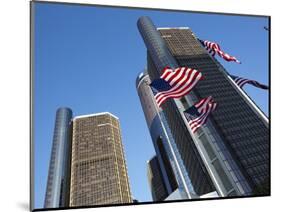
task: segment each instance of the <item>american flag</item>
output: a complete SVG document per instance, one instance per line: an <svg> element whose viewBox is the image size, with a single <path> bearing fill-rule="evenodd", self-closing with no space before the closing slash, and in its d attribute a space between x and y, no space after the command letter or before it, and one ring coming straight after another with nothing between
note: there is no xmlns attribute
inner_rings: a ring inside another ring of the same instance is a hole
<svg viewBox="0 0 281 212"><path fill-rule="evenodd" d="M157 105L160 107L167 99L172 98L179 98L188 94L198 82L200 80L203 78L202 74L198 71L197 70L186 67L181 67L177 68L174 70L168 67L167 67L163 70L160 78L153 81L150 85L154 91L155 93L155 97Z"/></svg>
<svg viewBox="0 0 281 212"><path fill-rule="evenodd" d="M246 83L247 85L247 83L259 88L267 90L265 89L269 89L270 88L266 85L260 83L254 80L252 80L236 76L232 75L230 75L230 76L239 87L242 88Z"/></svg>
<svg viewBox="0 0 281 212"><path fill-rule="evenodd" d="M184 113L188 121L188 123L192 131L192 133L195 133L198 129L200 127L205 124L210 113L216 109L217 105L217 104L210 95L209 97L202 99L191 107L184 111Z"/></svg>
<svg viewBox="0 0 281 212"><path fill-rule="evenodd" d="M217 54L225 60L228 61L233 61L238 63L240 64L242 63L233 56L230 56L230 55L222 51L219 45L216 43L206 40L205 41L198 39L203 46L205 46L206 50L208 50L211 55L212 53L212 56L215 56Z"/></svg>

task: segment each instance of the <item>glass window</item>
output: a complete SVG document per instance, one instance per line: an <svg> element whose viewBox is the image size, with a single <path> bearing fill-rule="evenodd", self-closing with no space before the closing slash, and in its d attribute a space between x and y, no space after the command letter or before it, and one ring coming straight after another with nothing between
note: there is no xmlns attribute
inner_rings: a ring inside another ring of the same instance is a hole
<svg viewBox="0 0 281 212"><path fill-rule="evenodd" d="M226 191L228 191L232 189L233 187L227 176L220 163L218 160L215 160L213 163L213 165L222 182L224 187L225 187Z"/></svg>
<svg viewBox="0 0 281 212"><path fill-rule="evenodd" d="M237 192L233 189L234 190L230 192L227 196L237 196Z"/></svg>
<svg viewBox="0 0 281 212"><path fill-rule="evenodd" d="M205 150L207 153L211 161L212 160L216 157L216 156L210 144L209 143L205 134L202 134L200 137L200 139L202 143L203 147L204 145Z"/></svg>

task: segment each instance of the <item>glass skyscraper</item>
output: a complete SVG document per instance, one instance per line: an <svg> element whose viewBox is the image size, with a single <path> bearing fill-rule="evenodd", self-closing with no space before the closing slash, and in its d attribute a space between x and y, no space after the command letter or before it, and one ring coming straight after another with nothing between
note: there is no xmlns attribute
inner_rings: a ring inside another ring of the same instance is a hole
<svg viewBox="0 0 281 212"><path fill-rule="evenodd" d="M55 125L53 139L53 143L51 153L48 176L44 208L53 208L64 207L68 206L69 196L69 190L70 168L70 162L71 138L71 125L72 113L71 109L67 108L59 108L56 113Z"/></svg>
<svg viewBox="0 0 281 212"><path fill-rule="evenodd" d="M149 76L146 71L144 73L140 73L136 81L136 86L140 100L153 143L156 154L156 158L159 164L159 169L163 178L163 182L165 187L167 197L178 188L183 194L183 197L186 198L185 196L194 197L195 193L188 174L186 170L172 135L163 111L156 105L153 94L149 86L151 82Z"/></svg>
<svg viewBox="0 0 281 212"><path fill-rule="evenodd" d="M147 48L147 71L150 81L159 78L162 69L167 66L174 68L181 66L187 66L201 71L205 78L197 84L191 93L180 99L171 99L167 101L162 105L163 111L159 117L165 117L167 124L172 139L177 149L193 189L196 196L201 196L211 192L216 191L220 197L229 196L235 196L252 195L257 194L256 190L263 187L268 187L269 177L269 132L268 119L240 88L231 79L222 65L203 48L193 32L188 27L170 28L156 28L152 22L148 17L141 17L138 21L138 27ZM200 128L194 135L188 125L185 117L183 111L192 105L200 99L208 96L212 96L218 104L217 110L213 112L205 126ZM263 195L268 195L270 191L266 191ZM146 108L143 113L147 113Z"/></svg>

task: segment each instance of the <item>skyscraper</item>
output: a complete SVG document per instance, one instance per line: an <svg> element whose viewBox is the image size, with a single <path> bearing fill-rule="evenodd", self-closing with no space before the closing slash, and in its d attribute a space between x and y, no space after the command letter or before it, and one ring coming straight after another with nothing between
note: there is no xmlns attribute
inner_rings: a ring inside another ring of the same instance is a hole
<svg viewBox="0 0 281 212"><path fill-rule="evenodd" d="M51 157L49 167L48 177L47 184L44 207L47 208L53 208L64 207L68 206L69 196L69 189L70 167L70 161L71 139L71 123L72 113L71 109L67 108L59 108L56 113L55 126L54 130L53 143L51 153Z"/></svg>
<svg viewBox="0 0 281 212"><path fill-rule="evenodd" d="M70 197L70 206L100 205L105 204L130 203L132 202L131 194L129 186L127 170L124 155L121 137L120 127L118 118L107 112L105 113L92 114L90 115L76 116L73 120L72 158L71 163L71 174Z"/></svg>
<svg viewBox="0 0 281 212"><path fill-rule="evenodd" d="M192 31L188 27L172 28L156 28L152 22L148 17L141 17L138 21L138 27L147 48L147 71L151 80L159 78L162 69L167 66L174 68L181 66L187 66L201 71L205 78L197 84L191 93L180 99L171 99L165 102L162 106L164 115L184 165L187 171L196 195L201 196L214 190L221 196L238 196L255 194L255 190L269 183L269 132L268 119L249 98L233 81L228 75L227 72L217 60L209 55L207 51L203 48ZM218 109L213 112L206 125L193 134L190 129L184 116L183 111L192 105L200 99L211 95L219 105Z"/></svg>
<svg viewBox="0 0 281 212"><path fill-rule="evenodd" d="M153 156L147 163L147 174L148 180L150 187L151 192L153 201L163 201L168 196L167 189L165 185L162 173L160 167L157 157L158 156Z"/></svg>
<svg viewBox="0 0 281 212"><path fill-rule="evenodd" d="M188 198L194 197L195 193L188 174L184 165L177 147L172 135L165 116L162 110L156 105L152 91L149 86L151 82L150 78L146 71L139 74L136 80L136 86L137 90L144 113L146 120L150 133L156 154L156 160L158 160L159 170L161 173L166 192L166 198L173 192L177 189L184 193L183 198L190 197Z"/></svg>

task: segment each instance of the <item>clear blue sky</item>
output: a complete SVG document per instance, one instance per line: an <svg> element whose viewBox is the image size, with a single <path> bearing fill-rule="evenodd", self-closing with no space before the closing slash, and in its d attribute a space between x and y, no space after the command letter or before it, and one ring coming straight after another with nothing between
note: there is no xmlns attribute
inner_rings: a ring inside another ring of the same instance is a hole
<svg viewBox="0 0 281 212"><path fill-rule="evenodd" d="M146 161L155 154L135 86L136 75L146 66L146 48L137 29L136 23L138 18L143 15L150 16L157 27L177 27L181 26L190 27L199 38L218 42L226 52L238 58L243 64L229 63L218 58L231 74L255 79L268 85L268 33L262 28L268 25L268 18L256 17L228 16L182 12L174 12L119 8L104 8L100 7L35 3L35 18L34 87L34 103L35 121L34 125L35 141L35 208L42 208L44 200L56 109L62 106L70 107L76 115L108 111L119 117L121 125L122 135L128 169L131 190L134 198L140 201L150 201L151 197L146 174ZM246 85L245 89L248 94L264 112L268 115L268 92Z"/></svg>

